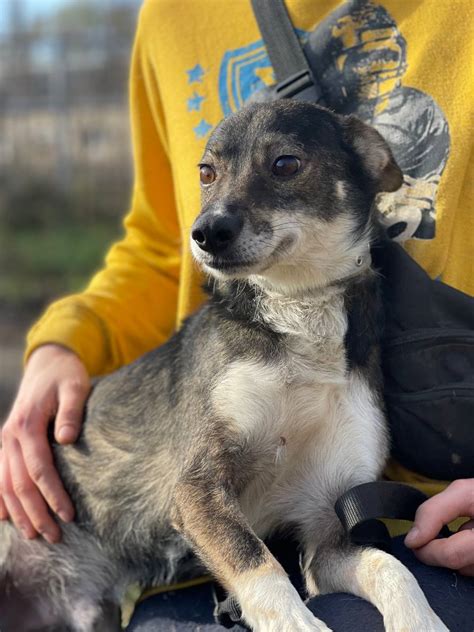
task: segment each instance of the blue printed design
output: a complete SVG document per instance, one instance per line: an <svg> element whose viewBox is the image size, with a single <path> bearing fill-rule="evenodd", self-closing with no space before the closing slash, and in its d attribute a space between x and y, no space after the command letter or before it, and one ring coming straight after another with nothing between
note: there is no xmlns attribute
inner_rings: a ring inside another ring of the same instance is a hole
<svg viewBox="0 0 474 632"><path fill-rule="evenodd" d="M187 100L187 107L188 111L200 111L202 102L206 98L194 92L192 96L192 97Z"/></svg>
<svg viewBox="0 0 474 632"><path fill-rule="evenodd" d="M262 75L259 71L272 68L262 39L247 46L228 51L223 55L219 76L219 93L223 112L225 116L241 108L245 101L255 92L265 87L266 83L261 79Z"/></svg>
<svg viewBox="0 0 474 632"><path fill-rule="evenodd" d="M199 138L203 138L209 133L213 126L203 119L202 119L197 126L193 128L194 131L198 139Z"/></svg>
<svg viewBox="0 0 474 632"><path fill-rule="evenodd" d="M222 109L225 116L241 108L244 104L254 93L272 85L275 81L272 67L262 40L258 40L252 44L226 52L222 60L219 75L219 93ZM303 44L307 40L308 32L296 28L296 33Z"/></svg>
<svg viewBox="0 0 474 632"><path fill-rule="evenodd" d="M196 83L201 83L205 72L201 65L197 63L194 67L186 71L188 75L188 82L189 84Z"/></svg>

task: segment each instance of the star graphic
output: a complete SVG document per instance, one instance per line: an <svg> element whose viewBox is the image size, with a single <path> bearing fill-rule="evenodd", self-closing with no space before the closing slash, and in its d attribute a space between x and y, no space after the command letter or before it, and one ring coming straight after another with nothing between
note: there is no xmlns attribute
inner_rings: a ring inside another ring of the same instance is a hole
<svg viewBox="0 0 474 632"><path fill-rule="evenodd" d="M188 111L200 111L202 102L206 98L194 92L192 96L192 97L187 100L187 107Z"/></svg>
<svg viewBox="0 0 474 632"><path fill-rule="evenodd" d="M212 125L207 122L203 119L201 119L200 123L195 127L193 128L197 138L204 138L209 132L212 128Z"/></svg>
<svg viewBox="0 0 474 632"><path fill-rule="evenodd" d="M192 68L186 71L188 75L188 83L192 84L193 83L198 82L196 83L200 83L202 82L202 78L205 73L205 72L200 64L197 64Z"/></svg>

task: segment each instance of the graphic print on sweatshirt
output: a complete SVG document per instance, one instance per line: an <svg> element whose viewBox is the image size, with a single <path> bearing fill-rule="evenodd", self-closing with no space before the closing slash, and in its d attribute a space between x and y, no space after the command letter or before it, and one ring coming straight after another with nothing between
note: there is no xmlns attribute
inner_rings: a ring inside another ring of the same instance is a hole
<svg viewBox="0 0 474 632"><path fill-rule="evenodd" d="M435 208L437 189L449 155L450 140L448 123L441 109L430 95L404 84L403 79L407 69L407 43L393 18L382 5L371 0L348 0L330 14L310 32L297 31L314 74L322 89L326 105L338 113L354 114L377 129L389 143L396 159L404 174L404 184L398 192L379 195L377 205L389 235L399 242L410 238L431 239L435 236L436 215ZM220 67L218 91L223 114L227 116L248 102L265 100L275 79L263 40L224 53ZM216 121L210 122L203 118L193 130L197 138L206 138ZM188 100L188 111L200 108L199 94L193 92ZM189 70L198 81L202 81L203 70L198 63L194 68Z"/></svg>

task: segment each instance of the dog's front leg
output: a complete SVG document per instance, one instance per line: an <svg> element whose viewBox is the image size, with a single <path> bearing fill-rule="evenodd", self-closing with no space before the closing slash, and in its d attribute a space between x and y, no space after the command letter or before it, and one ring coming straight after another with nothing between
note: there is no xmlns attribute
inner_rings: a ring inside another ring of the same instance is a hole
<svg viewBox="0 0 474 632"><path fill-rule="evenodd" d="M383 617L386 632L448 632L448 629L431 608L416 579L402 563L390 554L370 547L357 547L349 543L342 531L334 514L334 530L326 542L320 542L315 551L310 544L307 548L305 568L307 584L309 592L349 592L365 599L377 607Z"/></svg>
<svg viewBox="0 0 474 632"><path fill-rule="evenodd" d="M214 475L184 477L176 488L175 501L175 527L185 536L201 559L229 591L235 595L241 606L244 619L255 632L330 632L329 628L307 609L282 568L263 543L252 530L240 509L236 495L227 481L217 481Z"/></svg>

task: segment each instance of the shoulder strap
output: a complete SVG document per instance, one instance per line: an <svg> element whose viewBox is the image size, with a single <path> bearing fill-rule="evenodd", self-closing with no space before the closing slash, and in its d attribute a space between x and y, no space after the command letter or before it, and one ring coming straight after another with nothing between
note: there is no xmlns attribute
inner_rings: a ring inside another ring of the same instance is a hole
<svg viewBox="0 0 474 632"><path fill-rule="evenodd" d="M291 98L322 103L322 93L314 78L313 74L290 19L283 0L251 0L253 11L266 47L278 83L275 89L275 98Z"/></svg>

